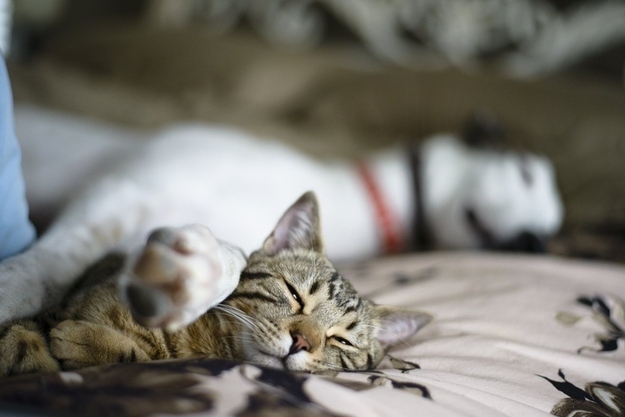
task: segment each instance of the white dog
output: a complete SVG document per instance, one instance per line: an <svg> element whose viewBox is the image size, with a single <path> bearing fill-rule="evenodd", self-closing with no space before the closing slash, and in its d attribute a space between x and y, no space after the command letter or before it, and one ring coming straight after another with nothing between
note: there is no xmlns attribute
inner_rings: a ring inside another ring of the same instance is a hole
<svg viewBox="0 0 625 417"><path fill-rule="evenodd" d="M562 207L549 160L525 153L472 149L452 135L439 135L428 140L412 160L404 148L395 148L358 162L316 160L284 145L260 139L230 128L197 124L176 125L152 135L31 108L16 109L17 134L22 143L27 194L34 218L56 210L71 199L40 239L29 250L0 264L0 321L32 314L58 301L85 268L113 249L130 250L141 246L152 229L164 226L176 227L197 223L209 226L214 235L219 237L224 264L244 262L244 258L223 241L240 246L246 253L259 246L284 209L306 190L314 190L319 198L327 252L332 260L362 258L388 251L406 250L416 237L427 236L439 248L491 248L536 249L541 240L557 232L563 218Z"/></svg>

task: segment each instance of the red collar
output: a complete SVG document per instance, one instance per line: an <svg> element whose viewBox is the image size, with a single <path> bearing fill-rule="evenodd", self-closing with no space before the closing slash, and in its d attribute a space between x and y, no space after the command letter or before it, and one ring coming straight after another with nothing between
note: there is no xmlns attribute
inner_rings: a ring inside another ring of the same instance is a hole
<svg viewBox="0 0 625 417"><path fill-rule="evenodd" d="M403 248L399 224L395 215L387 204L376 180L369 166L363 161L357 162L357 170L365 186L368 195L374 207L378 228L382 237L384 252L388 254L401 252L399 251Z"/></svg>

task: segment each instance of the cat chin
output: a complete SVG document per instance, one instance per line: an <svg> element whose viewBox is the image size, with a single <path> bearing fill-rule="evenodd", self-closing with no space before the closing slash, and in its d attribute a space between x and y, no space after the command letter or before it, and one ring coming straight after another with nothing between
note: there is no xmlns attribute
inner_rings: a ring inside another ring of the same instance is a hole
<svg viewBox="0 0 625 417"><path fill-rule="evenodd" d="M303 352L286 357L280 358L260 352L256 352L255 354L248 356L248 360L257 364L274 368L292 371L311 371L312 369L308 364Z"/></svg>
<svg viewBox="0 0 625 417"><path fill-rule="evenodd" d="M313 371L313 370L306 359L305 355L308 354L305 352L300 352L300 353L288 356L281 361L285 369L287 369L290 371L304 371L309 372Z"/></svg>
<svg viewBox="0 0 625 417"><path fill-rule="evenodd" d="M266 354L259 352L255 353L255 354L248 356L248 361L261 365L279 369L289 369L285 365L282 359Z"/></svg>

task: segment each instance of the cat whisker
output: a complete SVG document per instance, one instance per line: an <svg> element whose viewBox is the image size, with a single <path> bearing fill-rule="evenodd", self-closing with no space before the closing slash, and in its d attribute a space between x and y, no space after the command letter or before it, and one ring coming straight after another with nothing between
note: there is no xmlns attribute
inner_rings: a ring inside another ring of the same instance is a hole
<svg viewBox="0 0 625 417"><path fill-rule="evenodd" d="M239 322L247 327L256 331L258 330L258 325L254 322L252 318L240 310L235 307L220 304L212 308L231 316L239 321Z"/></svg>
<svg viewBox="0 0 625 417"><path fill-rule="evenodd" d="M265 341L270 342L272 341L272 337L269 335L270 331L268 330L268 326L261 320L259 320L255 329L255 334L260 338Z"/></svg>

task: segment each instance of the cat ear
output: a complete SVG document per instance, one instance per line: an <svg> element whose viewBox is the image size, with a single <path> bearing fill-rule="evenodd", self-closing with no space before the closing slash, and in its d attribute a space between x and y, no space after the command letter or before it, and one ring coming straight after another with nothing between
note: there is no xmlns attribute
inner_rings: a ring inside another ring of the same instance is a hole
<svg viewBox="0 0 625 417"><path fill-rule="evenodd" d="M507 135L505 128L495 116L489 112L482 110L473 112L473 113L465 124L461 137L466 145L471 148L480 149L494 149L499 148L506 143Z"/></svg>
<svg viewBox="0 0 625 417"><path fill-rule="evenodd" d="M416 333L431 321L433 317L430 314L401 308L386 306L375 306L380 318L380 327L376 335L376 337L384 349L388 349L400 343L405 341Z"/></svg>
<svg viewBox="0 0 625 417"><path fill-rule="evenodd" d="M261 250L267 255L272 256L283 250L295 249L299 248L313 250L317 252L323 252L323 243L321 237L321 233L318 202L315 193L310 191L300 197L284 214L271 234L265 241Z"/></svg>

